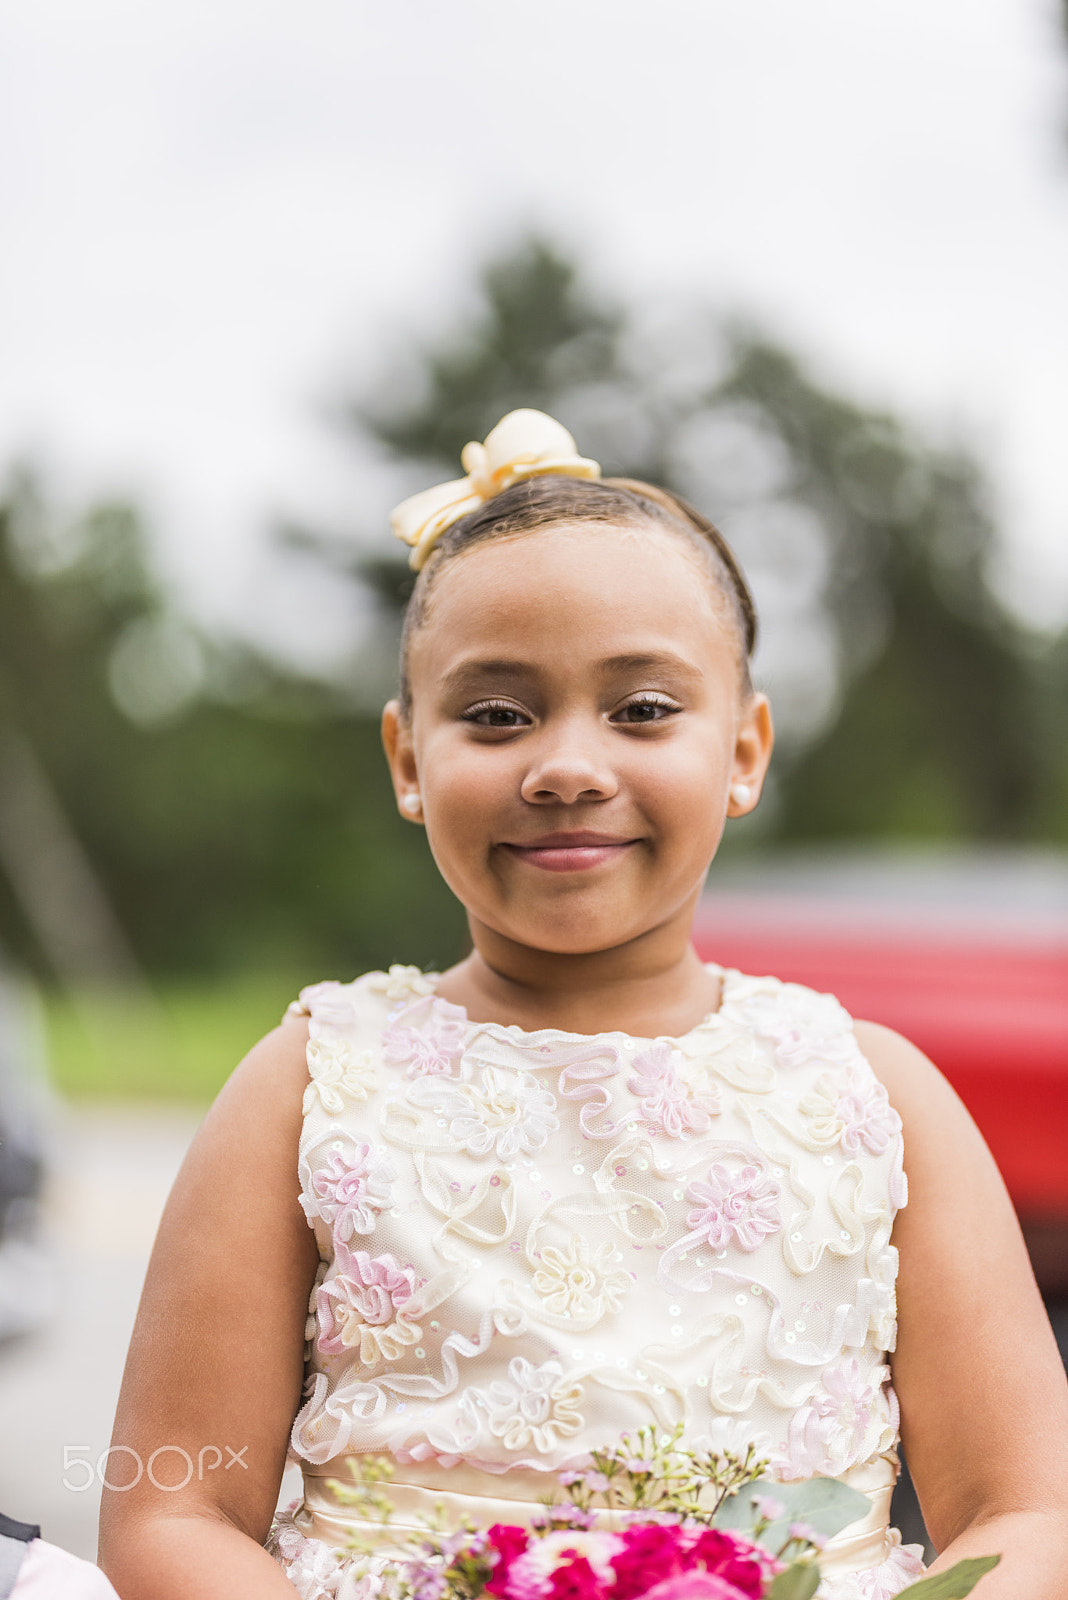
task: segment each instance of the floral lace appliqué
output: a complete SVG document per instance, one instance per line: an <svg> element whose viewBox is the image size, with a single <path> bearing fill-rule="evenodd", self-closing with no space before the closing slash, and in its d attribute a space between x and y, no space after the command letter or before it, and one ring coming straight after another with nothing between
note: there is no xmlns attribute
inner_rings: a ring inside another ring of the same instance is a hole
<svg viewBox="0 0 1068 1600"><path fill-rule="evenodd" d="M711 1248L718 1251L726 1247L734 1240L744 1252L755 1251L765 1237L781 1228L782 1219L778 1204L781 1192L778 1184L758 1165L746 1165L734 1173L721 1163L715 1163L709 1168L706 1181L693 1181L686 1190L687 1198L694 1202L695 1208L688 1213L686 1220L692 1234L704 1237Z"/></svg>
<svg viewBox="0 0 1068 1600"><path fill-rule="evenodd" d="M319 1349L326 1354L339 1354L355 1348L364 1366L373 1366L382 1360L398 1361L406 1347L418 1344L422 1329L404 1316L403 1309L420 1284L413 1269L400 1267L390 1252L373 1258L368 1252L340 1249L337 1258L339 1271L316 1290Z"/></svg>
<svg viewBox="0 0 1068 1600"><path fill-rule="evenodd" d="M467 1395L485 1408L490 1431L509 1451L518 1452L532 1447L540 1453L551 1452L559 1439L574 1436L584 1424L578 1408L583 1392L578 1381L567 1382L560 1362L548 1361L537 1367L524 1357L514 1357L508 1365L508 1381L496 1380L482 1390L470 1390Z"/></svg>
<svg viewBox="0 0 1068 1600"><path fill-rule="evenodd" d="M466 1015L462 1008L436 998L422 998L402 1012L382 1034L382 1056L391 1065L407 1066L407 1078L450 1074L463 1055Z"/></svg>
<svg viewBox="0 0 1068 1600"><path fill-rule="evenodd" d="M810 1093L801 1100L799 1109L811 1122L813 1136L821 1143L839 1142L848 1154L855 1157L864 1148L874 1155L882 1155L901 1129L901 1121L897 1112L890 1107L886 1088L859 1065L850 1065L846 1070L844 1082L829 1073L821 1076Z"/></svg>
<svg viewBox="0 0 1068 1600"><path fill-rule="evenodd" d="M681 1051L664 1041L658 1041L633 1059L633 1076L627 1080L629 1089L640 1098L642 1111L647 1120L659 1126L669 1137L678 1137L686 1131L703 1132L709 1128L712 1115L719 1113L719 1100L709 1093L693 1094L680 1075L680 1067L686 1061Z"/></svg>
<svg viewBox="0 0 1068 1600"><path fill-rule="evenodd" d="M622 1258L609 1242L594 1248L584 1236L575 1234L563 1249L547 1245L541 1250L539 1265L533 1276L533 1287L549 1311L556 1315L586 1320L617 1312L630 1285L630 1276L618 1266Z"/></svg>
<svg viewBox="0 0 1068 1600"><path fill-rule="evenodd" d="M903 1545L899 1543L892 1544L884 1560L875 1568L838 1579L826 1578L819 1588L819 1600L892 1600L925 1573L921 1545ZM900 1540L900 1535L896 1529L890 1529L890 1538Z"/></svg>
<svg viewBox="0 0 1068 1600"><path fill-rule="evenodd" d="M843 1062L855 1059L858 1053L849 1015L833 996L817 993L793 984L782 984L771 993L752 995L740 1004L741 1017L759 1034L773 1042L777 1064L788 1070L802 1066L811 1061Z"/></svg>
<svg viewBox="0 0 1068 1600"><path fill-rule="evenodd" d="M360 1144L350 1156L332 1150L325 1166L314 1173L312 1178L313 1196L301 1195L300 1203L309 1219L318 1216L331 1225L336 1248L338 1241L347 1242L357 1233L367 1235L374 1231L376 1215L389 1205L391 1186L396 1176L395 1168L368 1144Z"/></svg>
<svg viewBox="0 0 1068 1600"><path fill-rule="evenodd" d="M419 997L432 996L435 992L438 979L437 974L425 974L416 966L393 963L386 972L377 972L369 974L364 981L371 992L384 995L390 1002L397 1003L407 1002Z"/></svg>
<svg viewBox="0 0 1068 1600"><path fill-rule="evenodd" d="M307 1061L311 1079L304 1093L303 1110L306 1116L317 1096L328 1115L338 1115L345 1109L346 1097L354 1101L364 1100L376 1087L378 1075L370 1051L355 1052L347 1039L340 1037L313 1037L308 1040Z"/></svg>
<svg viewBox="0 0 1068 1600"><path fill-rule="evenodd" d="M544 1148L550 1133L559 1127L554 1096L540 1085L532 1074L484 1065L477 1083L458 1084L454 1082L414 1084L407 1097L415 1104L433 1105L448 1122L449 1133L459 1146L477 1157L494 1152L506 1162L521 1154L531 1154Z"/></svg>
<svg viewBox="0 0 1068 1600"><path fill-rule="evenodd" d="M862 1373L857 1359L849 1359L824 1370L819 1387L808 1404L797 1408L790 1422L787 1453L790 1471L798 1477L819 1472L833 1476L842 1473L859 1459L860 1449L872 1418L877 1391Z"/></svg>

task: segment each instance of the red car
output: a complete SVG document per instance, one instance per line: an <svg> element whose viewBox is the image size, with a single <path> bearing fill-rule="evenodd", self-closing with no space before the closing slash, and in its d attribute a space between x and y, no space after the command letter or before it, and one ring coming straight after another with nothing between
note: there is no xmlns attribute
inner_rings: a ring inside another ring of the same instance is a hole
<svg viewBox="0 0 1068 1600"><path fill-rule="evenodd" d="M887 1024L911 1039L942 1069L971 1111L994 1153L1020 1216L1041 1287L1049 1298L1068 1296L1068 857L1038 853L864 855L835 853L789 857L750 870L740 863L714 869L697 924L696 943L703 958L754 974L770 973L836 995L854 1016Z"/></svg>

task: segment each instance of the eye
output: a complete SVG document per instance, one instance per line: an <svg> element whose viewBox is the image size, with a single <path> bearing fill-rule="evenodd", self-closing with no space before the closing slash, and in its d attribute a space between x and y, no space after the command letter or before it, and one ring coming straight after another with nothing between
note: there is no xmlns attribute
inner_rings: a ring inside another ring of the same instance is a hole
<svg viewBox="0 0 1068 1600"><path fill-rule="evenodd" d="M632 726L644 725L662 721L680 711L681 707L667 697L652 693L645 693L630 700L613 714L612 721Z"/></svg>
<svg viewBox="0 0 1068 1600"><path fill-rule="evenodd" d="M525 714L515 706L503 701L486 701L471 706L461 714L461 719L481 728L498 729L506 730L523 726L529 721Z"/></svg>

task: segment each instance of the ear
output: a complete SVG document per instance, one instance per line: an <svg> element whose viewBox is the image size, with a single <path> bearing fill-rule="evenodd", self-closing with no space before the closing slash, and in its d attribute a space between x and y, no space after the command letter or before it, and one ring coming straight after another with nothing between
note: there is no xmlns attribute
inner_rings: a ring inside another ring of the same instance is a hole
<svg viewBox="0 0 1068 1600"><path fill-rule="evenodd" d="M750 696L743 709L739 720L729 784L727 817L740 817L752 811L758 802L774 744L774 732L769 699L765 694L757 693Z"/></svg>
<svg viewBox="0 0 1068 1600"><path fill-rule="evenodd" d="M395 699L387 703L383 711L381 726L382 739L400 813L407 821L422 821L421 802L416 761L409 720L403 717L399 701Z"/></svg>

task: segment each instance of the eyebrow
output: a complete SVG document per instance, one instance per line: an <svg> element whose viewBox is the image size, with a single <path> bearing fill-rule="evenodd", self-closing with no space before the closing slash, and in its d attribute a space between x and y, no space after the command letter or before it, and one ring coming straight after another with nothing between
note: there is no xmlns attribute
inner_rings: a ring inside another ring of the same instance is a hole
<svg viewBox="0 0 1068 1600"><path fill-rule="evenodd" d="M445 673L439 681L439 689L445 695L466 689L473 683L488 678L520 680L530 680L538 675L538 668L528 662L505 658L473 659L462 661ZM699 669L680 655L669 651L627 653L607 658L596 664L604 676L622 672L666 669L693 679L700 677Z"/></svg>

